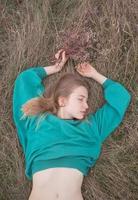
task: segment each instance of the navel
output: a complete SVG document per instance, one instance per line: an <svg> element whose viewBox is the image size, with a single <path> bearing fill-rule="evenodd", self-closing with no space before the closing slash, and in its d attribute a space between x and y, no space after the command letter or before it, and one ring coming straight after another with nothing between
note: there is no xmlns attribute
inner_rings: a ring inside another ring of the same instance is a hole
<svg viewBox="0 0 138 200"><path fill-rule="evenodd" d="M57 192L56 197L56 199L59 199L59 194Z"/></svg>

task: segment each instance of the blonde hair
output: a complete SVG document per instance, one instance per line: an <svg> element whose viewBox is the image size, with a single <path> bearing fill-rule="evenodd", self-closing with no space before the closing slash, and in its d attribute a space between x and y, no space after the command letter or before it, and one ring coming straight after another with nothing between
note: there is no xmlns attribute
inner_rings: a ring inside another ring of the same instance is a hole
<svg viewBox="0 0 138 200"><path fill-rule="evenodd" d="M67 73L58 79L58 81L53 85L55 86L50 85L46 90L42 96L40 97L33 98L25 103L22 107L22 110L25 116L29 116L43 114L46 112L52 113L53 114L57 114L58 108L59 110L58 98L61 96L67 97L72 93L74 89L80 86L84 86L88 91L90 87L87 81L86 80L82 80L79 75L70 73ZM87 115L89 111L90 110L88 110Z"/></svg>

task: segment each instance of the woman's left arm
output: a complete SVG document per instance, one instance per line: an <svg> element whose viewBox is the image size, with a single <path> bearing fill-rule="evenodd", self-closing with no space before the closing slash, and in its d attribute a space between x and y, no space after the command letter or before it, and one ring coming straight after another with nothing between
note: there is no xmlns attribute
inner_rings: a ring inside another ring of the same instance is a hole
<svg viewBox="0 0 138 200"><path fill-rule="evenodd" d="M96 112L91 114L92 120L94 120L96 123L99 131L100 139L101 137L101 142L104 142L107 137L119 126L123 119L130 102L131 98L131 96L127 89L121 84L117 82L110 79L108 79L102 84L104 91L104 98L106 102L105 102L103 106L99 108Z"/></svg>
<svg viewBox="0 0 138 200"><path fill-rule="evenodd" d="M102 142L110 135L110 133L114 131L119 125L122 121L129 104L131 99L131 96L127 89L121 84L117 82L107 78L101 74L97 72L97 70L87 63L86 65L79 66L76 67L78 72L82 75L91 78L95 80L103 86L104 92L104 97L105 101L106 101L102 107L98 109L95 113L90 113L89 118L91 122L95 122Z"/></svg>

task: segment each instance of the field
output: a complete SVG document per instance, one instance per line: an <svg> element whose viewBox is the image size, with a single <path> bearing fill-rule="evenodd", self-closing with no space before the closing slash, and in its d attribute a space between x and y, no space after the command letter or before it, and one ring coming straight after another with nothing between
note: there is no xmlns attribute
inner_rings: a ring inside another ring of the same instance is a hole
<svg viewBox="0 0 138 200"><path fill-rule="evenodd" d="M138 9L138 1L134 0L63 0L0 0L0 78L0 160L0 200L27 200L31 189L31 182L27 180L24 174L24 159L21 147L19 143L16 130L12 116L12 96L14 80L20 72L32 66L38 65L45 66L52 64L54 59L54 55L59 48L66 48L71 57L62 72L52 75L45 80L45 85L55 82L58 77L62 75L62 73L70 71L76 73L73 66L82 61L89 61L98 71L106 76L123 84L130 92L132 96L131 102L123 120L119 127L109 137L103 145L102 152L95 166L91 170L89 176L85 177L82 187L82 193L85 200L138 200L138 101L138 17L137 13ZM104 103L102 87L94 80L88 79L91 86L90 103L92 113Z"/></svg>

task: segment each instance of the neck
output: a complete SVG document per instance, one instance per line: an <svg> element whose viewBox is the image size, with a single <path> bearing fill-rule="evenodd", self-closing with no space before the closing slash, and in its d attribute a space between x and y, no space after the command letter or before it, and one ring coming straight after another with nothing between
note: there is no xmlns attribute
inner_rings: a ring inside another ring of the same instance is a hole
<svg viewBox="0 0 138 200"><path fill-rule="evenodd" d="M64 107L60 107L58 111L57 112L57 116L63 119L73 119L66 111L65 113Z"/></svg>

